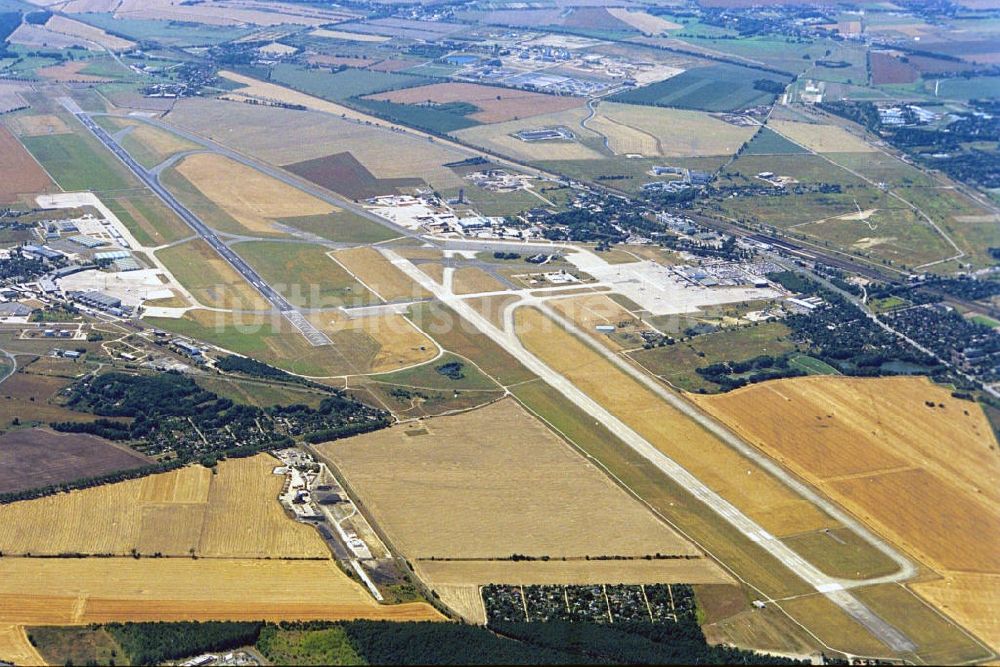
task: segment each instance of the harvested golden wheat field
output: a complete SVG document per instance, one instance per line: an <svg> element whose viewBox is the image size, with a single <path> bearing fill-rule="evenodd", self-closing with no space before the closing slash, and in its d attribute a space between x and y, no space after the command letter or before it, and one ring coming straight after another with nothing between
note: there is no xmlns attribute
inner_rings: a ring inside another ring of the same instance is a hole
<svg viewBox="0 0 1000 667"><path fill-rule="evenodd" d="M683 466L774 535L782 536L837 526L836 522L810 502L795 494L782 483L742 456L617 367L575 336L560 327L538 310L521 307L516 313L517 332L528 349L663 452Z"/></svg>
<svg viewBox="0 0 1000 667"><path fill-rule="evenodd" d="M516 553L551 557L596 555L697 554L697 550L620 489L594 467L510 399L462 414L425 420L415 436L412 423L319 446L319 452L333 462L400 551L413 560L428 557L504 558Z"/></svg>
<svg viewBox="0 0 1000 667"><path fill-rule="evenodd" d="M350 355L357 367L367 373L383 373L429 361L437 355L437 346L402 315L390 314L350 319L330 312L314 314L309 317L313 324L326 333L337 343L353 334L354 338L367 340L371 344L367 346L356 344ZM362 350L370 350L370 355L363 355Z"/></svg>
<svg viewBox="0 0 1000 667"><path fill-rule="evenodd" d="M31 644L22 625L3 623L0 627L0 660L17 665L44 665L45 661L38 652Z"/></svg>
<svg viewBox="0 0 1000 667"><path fill-rule="evenodd" d="M587 122L587 127L607 137L611 148L617 154L638 154L650 157L689 157L723 155L731 155L753 136L756 128L732 125L703 112L605 102L597 106L598 112L594 118Z"/></svg>
<svg viewBox="0 0 1000 667"><path fill-rule="evenodd" d="M143 555L189 556L192 550L196 555L229 558L328 558L329 552L316 530L288 519L277 499L284 477L272 474L275 458L262 454L254 457L221 461L215 474L199 465L134 480L0 506L0 552L9 555L53 555L66 553L128 555L134 550Z"/></svg>
<svg viewBox="0 0 1000 667"><path fill-rule="evenodd" d="M376 250L370 247L358 247L335 252L333 256L339 263L372 291L386 301L423 298L429 296L429 293L412 280Z"/></svg>
<svg viewBox="0 0 1000 667"><path fill-rule="evenodd" d="M434 589L441 601L469 622L476 624L485 625L487 621L485 608L478 585L436 585Z"/></svg>
<svg viewBox="0 0 1000 667"><path fill-rule="evenodd" d="M134 142L140 144L153 155L162 160L180 152L197 149L198 146L170 132L142 123L137 123L124 140L127 144Z"/></svg>
<svg viewBox="0 0 1000 667"><path fill-rule="evenodd" d="M951 397L950 392L921 377L872 378L810 377L771 382L712 397L694 397L697 402L765 452L829 494L878 531L937 569L1000 573L1000 492L995 483L1000 474L996 439L979 405Z"/></svg>
<svg viewBox="0 0 1000 667"><path fill-rule="evenodd" d="M470 294L484 292L494 292L508 290L507 286L485 271L477 267L462 267L455 270L453 276L453 291L457 294Z"/></svg>
<svg viewBox="0 0 1000 667"><path fill-rule="evenodd" d="M274 232L274 221L283 218L326 214L339 210L328 203L247 166L219 155L202 153L189 156L179 163L177 170L207 197L245 227L252 232Z"/></svg>
<svg viewBox="0 0 1000 667"><path fill-rule="evenodd" d="M618 329L623 332L635 332L648 329L641 320L608 296L601 294L552 299L549 304L558 312L592 335L594 339L614 350L619 350L624 347L619 341L607 335L595 332L595 327L601 325L622 326Z"/></svg>
<svg viewBox="0 0 1000 667"><path fill-rule="evenodd" d="M61 118L55 115L18 115L7 119L8 126L19 136L41 136L57 134L67 134L72 131Z"/></svg>
<svg viewBox="0 0 1000 667"><path fill-rule="evenodd" d="M819 153L839 152L872 152L877 150L874 146L843 129L834 125L825 125L783 120L771 120L767 126L806 148Z"/></svg>
<svg viewBox="0 0 1000 667"><path fill-rule="evenodd" d="M187 3L174 0L118 0L109 4L109 8L103 11L114 11L117 18L200 23L215 25L242 25L275 26L283 24L314 26L339 22L354 17L350 13L292 3L269 3L265 6L256 2L235 2L217 3L203 2ZM77 4L81 0L75 0L70 4Z"/></svg>
<svg viewBox="0 0 1000 667"><path fill-rule="evenodd" d="M1000 574L986 574L959 572L947 572L942 579L910 585L914 591L984 641L995 651L1000 651Z"/></svg>
<svg viewBox="0 0 1000 667"><path fill-rule="evenodd" d="M637 11L622 7L613 8L613 7L606 8L610 15L647 34L658 34L668 30L681 29L683 25L650 14L644 11Z"/></svg>
<svg viewBox="0 0 1000 667"><path fill-rule="evenodd" d="M319 28L310 32L309 35L314 36L349 41L381 43L392 39L386 36L352 32L337 30L332 30Z"/></svg>
<svg viewBox="0 0 1000 667"><path fill-rule="evenodd" d="M0 622L30 625L103 623L115 621L353 619L414 620L440 620L440 614L427 604L379 605L362 586L346 576L332 560L249 560L170 558L109 558L63 559L0 558Z"/></svg>

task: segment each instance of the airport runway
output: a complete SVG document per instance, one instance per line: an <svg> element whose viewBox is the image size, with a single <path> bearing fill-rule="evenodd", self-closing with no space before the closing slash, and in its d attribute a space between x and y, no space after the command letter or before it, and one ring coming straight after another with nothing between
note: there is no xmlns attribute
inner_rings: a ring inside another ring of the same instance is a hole
<svg viewBox="0 0 1000 667"><path fill-rule="evenodd" d="M568 399L602 424L629 446L710 508L730 524L860 623L893 650L900 652L915 650L916 646L908 637L874 613L849 592L850 588L911 578L915 571L913 565L886 545L883 550L901 565L896 574L869 580L848 580L829 577L758 524L675 461L669 457L525 348L513 331L513 307L506 309L503 330L494 325L465 301L434 281L411 262L389 249L380 249L384 256L407 275L469 322Z"/></svg>
<svg viewBox="0 0 1000 667"><path fill-rule="evenodd" d="M332 340L308 321L291 303L275 290L246 262L228 246L206 225L160 184L156 176L137 162L112 138L110 134L98 125L70 98L61 98L60 102L151 190L239 273L314 346L332 345Z"/></svg>

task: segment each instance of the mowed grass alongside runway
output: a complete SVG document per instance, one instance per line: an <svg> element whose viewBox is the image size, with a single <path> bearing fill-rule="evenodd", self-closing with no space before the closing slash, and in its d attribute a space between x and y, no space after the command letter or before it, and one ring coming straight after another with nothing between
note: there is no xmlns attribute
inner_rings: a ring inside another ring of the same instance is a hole
<svg viewBox="0 0 1000 667"><path fill-rule="evenodd" d="M116 159L99 145L95 139L82 135L85 130L79 129L75 133L40 136L29 136L21 138L24 145L64 191L79 191L88 190L98 192L136 188L140 186Z"/></svg>
<svg viewBox="0 0 1000 667"><path fill-rule="evenodd" d="M380 301L339 264L329 257L329 250L322 246L305 243L260 241L250 241L233 245L233 249L256 270L272 286L296 306L311 308L366 305Z"/></svg>

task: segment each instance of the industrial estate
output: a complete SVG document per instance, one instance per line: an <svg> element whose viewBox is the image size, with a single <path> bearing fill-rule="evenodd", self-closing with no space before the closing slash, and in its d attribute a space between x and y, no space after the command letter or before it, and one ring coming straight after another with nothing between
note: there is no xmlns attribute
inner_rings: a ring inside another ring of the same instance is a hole
<svg viewBox="0 0 1000 667"><path fill-rule="evenodd" d="M841 2L718 0L196 0L0 0L0 665L641 664L996 664L1000 651L1000 9L992 0Z"/></svg>

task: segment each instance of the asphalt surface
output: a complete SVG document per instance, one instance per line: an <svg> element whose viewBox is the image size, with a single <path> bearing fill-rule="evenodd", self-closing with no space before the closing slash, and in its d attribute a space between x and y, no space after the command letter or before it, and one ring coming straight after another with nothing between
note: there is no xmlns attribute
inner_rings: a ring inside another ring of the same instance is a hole
<svg viewBox="0 0 1000 667"><path fill-rule="evenodd" d="M311 324L292 304L274 289L246 262L217 236L215 232L175 198L159 181L156 176L133 159L126 150L121 147L108 132L98 125L70 98L61 98L61 103L86 127L151 190L242 276L314 346L332 345L330 338Z"/></svg>

